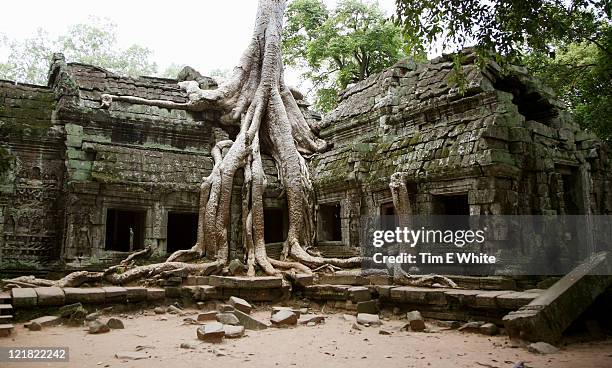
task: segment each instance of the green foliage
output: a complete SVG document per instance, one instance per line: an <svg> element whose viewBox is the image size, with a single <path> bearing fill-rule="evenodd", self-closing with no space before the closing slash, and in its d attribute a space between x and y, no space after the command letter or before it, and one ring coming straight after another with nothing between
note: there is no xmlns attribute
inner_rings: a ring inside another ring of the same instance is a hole
<svg viewBox="0 0 612 368"><path fill-rule="evenodd" d="M336 9L330 11L321 0L294 0L289 4L286 14L287 20L283 39L284 63L306 70L301 76L311 81L317 92L316 107L326 112L335 107L338 91L350 84L360 81L392 65L408 51L404 46L401 29L386 18L377 3L368 3L356 0L343 0L338 2Z"/></svg>
<svg viewBox="0 0 612 368"><path fill-rule="evenodd" d="M0 45L9 49L8 61L0 63L0 78L38 84L46 84L46 80L52 53L57 52L63 53L68 61L85 63L103 67L119 74L133 76L156 74L157 68L156 64L149 61L152 54L150 49L137 45L133 45L124 50L118 47L116 37L116 25L107 20L101 20L97 18L91 18L87 24L76 24L70 27L67 33L55 39L51 39L47 33L40 28L34 37L19 41L11 41L6 38L0 39Z"/></svg>
<svg viewBox="0 0 612 368"><path fill-rule="evenodd" d="M487 0L397 0L397 23L402 25L406 37L415 45L439 45L446 49L459 49L469 44L476 45L481 57L493 57L499 62L525 63L532 72L542 78L567 104L582 127L593 130L602 137L610 138L612 134L610 119L612 107L611 90L611 61L612 57L611 14L611 0Z"/></svg>
<svg viewBox="0 0 612 368"><path fill-rule="evenodd" d="M572 43L558 47L554 55L542 53L533 53L524 58L525 65L557 92L573 113L576 120L581 126L594 132L600 137L608 140L612 140L612 125L610 121L612 114L612 58L598 46L588 41L577 43ZM605 30L606 36L601 38L601 46L612 47L612 27L607 27Z"/></svg>

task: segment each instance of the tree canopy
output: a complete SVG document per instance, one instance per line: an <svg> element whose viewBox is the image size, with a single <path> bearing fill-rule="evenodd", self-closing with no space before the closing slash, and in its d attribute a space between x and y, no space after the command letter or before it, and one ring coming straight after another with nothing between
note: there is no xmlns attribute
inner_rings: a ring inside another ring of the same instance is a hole
<svg viewBox="0 0 612 368"><path fill-rule="evenodd" d="M144 75L151 75L157 73L157 65L150 61L152 50L135 44L123 50L117 45L116 32L116 25L109 21L96 18L91 18L88 24L83 23L72 25L68 30L66 34L53 39L43 30L39 29L34 37L28 38L21 41L10 40L5 37L0 40L0 46L6 47L9 52L6 62L0 62L0 79L5 79L37 84L46 84L46 81L52 54L56 52L64 53L67 60L100 66L123 75L135 76Z"/></svg>
<svg viewBox="0 0 612 368"><path fill-rule="evenodd" d="M304 70L302 76L312 82L317 94L316 107L324 111L328 111L335 107L338 91L350 84L357 82L393 64L406 53L406 44L402 38L401 29L386 17L377 3L368 3L357 0L340 0L334 10L328 9L321 0L295 0L288 4L283 43L284 60L285 64L298 67Z"/></svg>
<svg viewBox="0 0 612 368"><path fill-rule="evenodd" d="M609 119L612 99L611 77L612 73L612 45L611 4L609 0L404 0L396 0L397 8L396 21L404 28L404 35L412 44L424 47L435 45L440 46L446 51L454 51L468 45L475 45L481 51L493 51L512 63L523 63L535 74L543 78L567 104L580 124L585 128L593 130L603 138L612 138L612 126Z"/></svg>

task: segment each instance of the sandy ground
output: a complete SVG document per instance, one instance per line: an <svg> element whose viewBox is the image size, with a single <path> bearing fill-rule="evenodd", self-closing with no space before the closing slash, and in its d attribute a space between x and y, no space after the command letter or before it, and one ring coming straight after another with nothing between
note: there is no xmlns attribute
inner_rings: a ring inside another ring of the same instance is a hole
<svg viewBox="0 0 612 368"><path fill-rule="evenodd" d="M0 367L167 367L176 368L212 367L216 368L245 366L254 367L364 367L371 368L394 367L512 367L517 361L525 361L527 367L595 367L612 368L612 340L593 343L571 345L552 355L537 355L513 344L504 336L493 337L432 328L436 332L422 333L399 331L403 321L385 321L382 329L392 331L391 335L381 335L378 327L369 327L359 331L351 330L352 323L344 319L341 313L327 315L326 323L312 327L302 326L281 329L271 328L261 331L248 331L244 337L225 341L219 344L201 342L196 337L197 326L183 324L183 319L190 316L167 315L141 315L134 313L123 319L126 328L99 335L88 334L84 328L58 326L45 328L40 332L33 332L18 326L13 337L0 339L0 346L38 347L67 346L70 350L70 363L0 363ZM116 352L136 350L138 346L145 346L144 350L151 357L143 360L121 360L114 357ZM270 316L268 311L259 311L254 314L262 319ZM190 343L195 349L183 349L178 346L182 343Z"/></svg>

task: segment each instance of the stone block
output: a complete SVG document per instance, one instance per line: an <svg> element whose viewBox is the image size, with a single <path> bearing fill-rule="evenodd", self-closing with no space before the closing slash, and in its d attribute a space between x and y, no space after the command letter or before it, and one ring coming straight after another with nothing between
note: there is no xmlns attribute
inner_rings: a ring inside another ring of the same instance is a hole
<svg viewBox="0 0 612 368"><path fill-rule="evenodd" d="M241 323L238 319L233 313L229 312L227 313L217 313L216 316L216 320L221 323L225 325L238 325Z"/></svg>
<svg viewBox="0 0 612 368"><path fill-rule="evenodd" d="M196 296L197 300L204 301L212 300L217 299L219 298L219 294L217 288L213 286L207 285L201 285L197 286Z"/></svg>
<svg viewBox="0 0 612 368"><path fill-rule="evenodd" d="M61 288L57 287L42 287L34 289L38 297L38 306L63 306L65 303L65 296L64 292Z"/></svg>
<svg viewBox="0 0 612 368"><path fill-rule="evenodd" d="M298 315L287 309L276 312L271 319L271 323L276 326L283 326L296 325L298 320Z"/></svg>
<svg viewBox="0 0 612 368"><path fill-rule="evenodd" d="M217 320L216 319L217 312L215 311L207 311L209 312L205 312L198 314L197 319L198 322L213 321Z"/></svg>
<svg viewBox="0 0 612 368"><path fill-rule="evenodd" d="M37 294L34 288L11 288L12 299L12 303L13 307L18 308L27 308L36 307L38 298Z"/></svg>
<svg viewBox="0 0 612 368"><path fill-rule="evenodd" d="M129 304L130 303L138 302L147 300L148 292L147 294L147 289L144 287L125 287L127 294L126 300Z"/></svg>
<svg viewBox="0 0 612 368"><path fill-rule="evenodd" d="M357 305L357 312L360 313L377 314L379 311L378 301L376 300L370 300L368 301L358 302Z"/></svg>
<svg viewBox="0 0 612 368"><path fill-rule="evenodd" d="M101 303L106 303L106 295L105 291L101 288L64 288L65 297L65 301L67 304L78 303L90 304Z"/></svg>
<svg viewBox="0 0 612 368"><path fill-rule="evenodd" d="M349 295L350 300L356 303L371 300L372 296L370 290L365 287L360 286L356 287L352 287L348 289Z"/></svg>
<svg viewBox="0 0 612 368"><path fill-rule="evenodd" d="M147 288L147 300L151 301L156 300L161 300L165 299L165 291L164 289L156 288Z"/></svg>
<svg viewBox="0 0 612 368"><path fill-rule="evenodd" d="M235 309L239 310L247 314L250 314L252 307L247 301L241 298L235 297L233 296L229 298L228 304L232 305Z"/></svg>
<svg viewBox="0 0 612 368"><path fill-rule="evenodd" d="M303 287L313 285L314 281L314 275L310 274L298 274L296 275L295 276L295 282L298 286Z"/></svg>
<svg viewBox="0 0 612 368"><path fill-rule="evenodd" d="M164 288L165 292L165 297L168 298L180 298L181 296L181 288L177 286L168 286Z"/></svg>
<svg viewBox="0 0 612 368"><path fill-rule="evenodd" d="M375 314L359 313L357 315L357 323L362 325L377 326L382 324L378 315Z"/></svg>
<svg viewBox="0 0 612 368"><path fill-rule="evenodd" d="M230 277L226 276L210 276L209 281L210 285L221 288L236 289L256 289L279 288L283 286L282 281L282 277L278 276L248 277L238 277L234 276Z"/></svg>
<svg viewBox="0 0 612 368"><path fill-rule="evenodd" d="M217 343L221 342L225 334L223 324L218 322L211 322L202 326L197 329L197 338L203 341Z"/></svg>
<svg viewBox="0 0 612 368"><path fill-rule="evenodd" d="M245 329L252 330L262 330L267 328L270 326L267 322L261 321L255 318L240 311L237 310L233 312L240 322L241 325L245 327Z"/></svg>
<svg viewBox="0 0 612 368"><path fill-rule="evenodd" d="M223 326L224 330L224 334L225 338L238 338L243 336L245 331L245 330L244 326L239 326L225 325Z"/></svg>
<svg viewBox="0 0 612 368"><path fill-rule="evenodd" d="M30 323L35 323L41 326L42 327L48 327L57 325L61 323L61 317L57 316L44 316L32 320L25 324L24 327L28 327Z"/></svg>
<svg viewBox="0 0 612 368"><path fill-rule="evenodd" d="M127 290L123 287L113 286L108 287L102 287L105 293L106 303L125 303L127 299Z"/></svg>
<svg viewBox="0 0 612 368"><path fill-rule="evenodd" d="M407 318L409 326L411 331L422 331L426 328L424 320L420 312L418 311L412 311L407 313Z"/></svg>

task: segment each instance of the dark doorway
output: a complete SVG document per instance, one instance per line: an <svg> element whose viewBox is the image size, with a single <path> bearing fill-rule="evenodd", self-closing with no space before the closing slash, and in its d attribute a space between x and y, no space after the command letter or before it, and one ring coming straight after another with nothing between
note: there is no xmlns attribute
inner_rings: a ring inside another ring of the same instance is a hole
<svg viewBox="0 0 612 368"><path fill-rule="evenodd" d="M197 241L198 213L190 213L168 212L167 231L167 240L166 245L168 255L178 250L189 249L194 246Z"/></svg>
<svg viewBox="0 0 612 368"><path fill-rule="evenodd" d="M115 251L128 252L143 248L145 227L146 211L140 211L121 210L113 209L108 209L106 221L106 234L105 249Z"/></svg>
<svg viewBox="0 0 612 368"><path fill-rule="evenodd" d="M340 204L323 204L319 206L318 217L318 241L342 241L341 218L341 209Z"/></svg>
<svg viewBox="0 0 612 368"><path fill-rule="evenodd" d="M288 229L286 225L288 222L286 211L280 208L265 208L264 211L264 240L266 244L284 242L286 239Z"/></svg>
<svg viewBox="0 0 612 368"><path fill-rule="evenodd" d="M466 215L466 216L470 214L469 209L468 196L466 193L461 195L442 195L434 196L433 200L434 210L434 215Z"/></svg>
<svg viewBox="0 0 612 368"><path fill-rule="evenodd" d="M381 205L381 224L382 230L395 230L398 225L398 220L396 215L396 211L393 203L389 202Z"/></svg>

